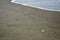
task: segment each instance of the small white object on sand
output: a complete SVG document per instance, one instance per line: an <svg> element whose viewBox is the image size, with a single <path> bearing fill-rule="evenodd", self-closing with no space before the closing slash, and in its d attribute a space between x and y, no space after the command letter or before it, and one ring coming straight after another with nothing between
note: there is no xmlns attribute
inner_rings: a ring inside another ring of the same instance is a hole
<svg viewBox="0 0 60 40"><path fill-rule="evenodd" d="M45 32L44 28L43 30L42 28L42 32Z"/></svg>

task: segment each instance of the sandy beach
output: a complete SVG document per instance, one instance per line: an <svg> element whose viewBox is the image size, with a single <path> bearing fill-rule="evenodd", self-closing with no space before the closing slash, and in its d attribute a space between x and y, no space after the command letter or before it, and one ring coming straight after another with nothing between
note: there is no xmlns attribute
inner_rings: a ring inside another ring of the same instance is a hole
<svg viewBox="0 0 60 40"><path fill-rule="evenodd" d="M60 40L60 12L55 12L43 10L38 9L34 8L21 5L9 2L12 0L0 0L0 40Z"/></svg>

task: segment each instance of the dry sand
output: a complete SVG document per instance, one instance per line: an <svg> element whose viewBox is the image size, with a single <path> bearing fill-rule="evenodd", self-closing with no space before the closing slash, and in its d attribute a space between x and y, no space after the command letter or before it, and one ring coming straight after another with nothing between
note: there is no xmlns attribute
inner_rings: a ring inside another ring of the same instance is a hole
<svg viewBox="0 0 60 40"><path fill-rule="evenodd" d="M58 12L53 12L49 11L41 10L34 8L28 7L21 5L16 4L9 2L12 0L0 0L0 40L60 40L60 13Z"/></svg>

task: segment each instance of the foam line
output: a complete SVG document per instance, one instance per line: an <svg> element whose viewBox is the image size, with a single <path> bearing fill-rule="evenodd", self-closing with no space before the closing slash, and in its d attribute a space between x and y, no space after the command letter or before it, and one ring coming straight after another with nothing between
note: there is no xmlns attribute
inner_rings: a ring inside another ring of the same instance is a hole
<svg viewBox="0 0 60 40"><path fill-rule="evenodd" d="M22 3L14 2L15 0L10 1L17 4L25 5L23 6L28 6L40 9L51 11L56 11L60 12L60 10L58 10L48 9L40 7L33 6L28 4Z"/></svg>
<svg viewBox="0 0 60 40"><path fill-rule="evenodd" d="M14 0L10 1L12 2L16 1Z"/></svg>

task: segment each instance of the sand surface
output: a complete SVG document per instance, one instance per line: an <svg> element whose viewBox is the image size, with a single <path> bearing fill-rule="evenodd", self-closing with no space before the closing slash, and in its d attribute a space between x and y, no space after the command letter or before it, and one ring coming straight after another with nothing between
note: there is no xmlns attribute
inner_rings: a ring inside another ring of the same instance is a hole
<svg viewBox="0 0 60 40"><path fill-rule="evenodd" d="M0 0L0 40L60 40L60 13L58 12L54 12L42 10L34 8L28 7L21 5L16 4L9 2L12 0Z"/></svg>

